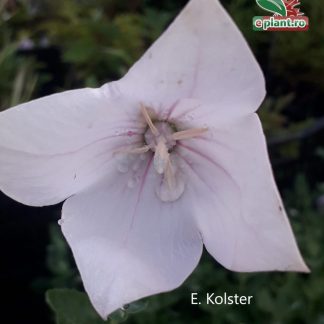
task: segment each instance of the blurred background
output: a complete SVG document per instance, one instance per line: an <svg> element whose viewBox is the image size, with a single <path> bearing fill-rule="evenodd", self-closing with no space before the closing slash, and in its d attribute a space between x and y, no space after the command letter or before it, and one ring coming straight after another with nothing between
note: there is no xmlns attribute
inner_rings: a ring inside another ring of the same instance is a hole
<svg viewBox="0 0 324 324"><path fill-rule="evenodd" d="M152 324L177 323L308 323L317 324L324 323L324 128L324 13L322 0L302 1L301 8L310 19L310 30L304 33L290 32L265 33L252 31L252 17L265 14L253 0L228 0L223 2L250 44L266 76L268 95L259 113L263 122L275 175L303 255L312 270L310 275L286 273L237 274L225 270L205 253L199 266L183 286L175 291L146 299L115 313L108 323ZM27 100L60 91L87 86L96 87L106 82L120 78L162 32L187 1L183 0L167 0L159 2L147 0L0 0L0 111ZM25 323L94 324L104 323L93 311L85 294L69 249L61 235L58 223L61 206L41 208L30 208L17 203L0 193L0 229L1 257L0 280L1 293L0 314L2 323ZM229 294L254 295L254 303L249 306L190 306L190 292L213 292L222 295L225 291Z"/></svg>

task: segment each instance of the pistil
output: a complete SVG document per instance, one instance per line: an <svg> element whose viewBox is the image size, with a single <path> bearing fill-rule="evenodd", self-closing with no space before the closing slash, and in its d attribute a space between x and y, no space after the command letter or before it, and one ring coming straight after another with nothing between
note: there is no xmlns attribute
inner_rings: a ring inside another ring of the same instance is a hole
<svg viewBox="0 0 324 324"><path fill-rule="evenodd" d="M170 155L167 148L164 137L161 136L158 141L158 143L155 149L154 158L154 167L157 173L160 174L164 174L167 168L168 164L170 164Z"/></svg>

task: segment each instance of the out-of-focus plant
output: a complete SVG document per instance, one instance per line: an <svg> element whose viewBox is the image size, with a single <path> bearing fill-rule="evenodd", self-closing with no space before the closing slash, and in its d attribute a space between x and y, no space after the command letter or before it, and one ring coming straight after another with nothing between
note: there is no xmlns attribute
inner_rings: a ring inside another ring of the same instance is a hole
<svg viewBox="0 0 324 324"><path fill-rule="evenodd" d="M20 43L18 28L12 28L11 21L13 16L9 10L9 2L2 0L0 3L0 79L0 111L11 106L16 105L22 102L29 100L32 96L39 82L39 76L35 73L36 65L33 59L18 55L18 51Z"/></svg>
<svg viewBox="0 0 324 324"><path fill-rule="evenodd" d="M62 0L54 1L35 1L16 1L17 5L21 7L20 11L16 11L15 18L24 28L24 34L37 44L41 44L45 40L48 45L61 47L63 61L69 64L69 81L65 87L70 87L77 84L96 86L108 81L121 77L146 48L162 31L172 16L166 12L159 12L153 8L141 8L141 1L125 2L95 0L95 1ZM24 15L20 12L29 13Z"/></svg>
<svg viewBox="0 0 324 324"><path fill-rule="evenodd" d="M323 92L324 86L324 66L323 62L324 52L324 48L322 44L324 37L324 18L323 1L319 0L314 0L310 1L302 1L302 11L310 18L310 31L303 33L275 33L271 53L271 67L278 77L283 78L290 86L299 87L306 83L314 87L319 87ZM293 77L294 75L298 75L298 77Z"/></svg>

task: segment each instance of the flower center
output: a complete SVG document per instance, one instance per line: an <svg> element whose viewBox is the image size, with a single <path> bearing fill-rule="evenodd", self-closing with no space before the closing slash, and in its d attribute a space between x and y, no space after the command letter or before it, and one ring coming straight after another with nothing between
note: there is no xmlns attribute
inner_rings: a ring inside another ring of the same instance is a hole
<svg viewBox="0 0 324 324"><path fill-rule="evenodd" d="M147 124L147 128L144 134L145 145L141 147L120 150L119 153L134 154L144 154L150 151L154 153L153 163L155 171L162 176L160 185L156 190L157 195L163 202L171 202L180 198L184 191L185 187L185 183L182 176L181 171L177 165L176 158L172 153L176 146L177 141L185 140L199 136L206 132L207 128L194 128L180 131L176 131L176 127L167 121L155 121L154 116L154 112L149 111L144 105L141 105L141 112Z"/></svg>
<svg viewBox="0 0 324 324"><path fill-rule="evenodd" d="M172 126L168 122L164 121L160 121L154 124L147 108L142 105L141 110L143 116L148 125L148 129L144 135L148 150L151 149L154 153L154 165L155 169L158 174L164 174L165 177L170 188L170 190L174 181L174 174L170 158L170 150L176 145L176 141L181 140L189 139L198 136L207 131L207 128L199 128L184 130L185 131L174 132Z"/></svg>
<svg viewBox="0 0 324 324"><path fill-rule="evenodd" d="M171 151L174 146L176 145L176 141L172 138L172 134L174 133L174 127L172 126L167 122L163 121L160 121L153 124L158 132L155 135L150 128L148 128L144 135L145 141L152 151L155 152L156 150L156 146L162 141L166 146L169 151Z"/></svg>

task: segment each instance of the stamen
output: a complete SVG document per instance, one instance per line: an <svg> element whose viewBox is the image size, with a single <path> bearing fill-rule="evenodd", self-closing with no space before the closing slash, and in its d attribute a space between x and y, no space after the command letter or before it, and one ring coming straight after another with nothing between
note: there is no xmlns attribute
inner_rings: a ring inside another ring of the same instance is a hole
<svg viewBox="0 0 324 324"><path fill-rule="evenodd" d="M153 135L157 136L159 135L159 131L158 130L153 123L151 118L146 108L142 103L141 106L141 111L144 118L153 134Z"/></svg>
<svg viewBox="0 0 324 324"><path fill-rule="evenodd" d="M201 135L207 131L208 131L208 128L192 128L194 129L190 129L173 133L171 136L173 140L181 140L190 139Z"/></svg>
<svg viewBox="0 0 324 324"><path fill-rule="evenodd" d="M146 145L145 146L138 148L122 148L114 151L115 154L140 154L148 152L150 150L150 146Z"/></svg>

